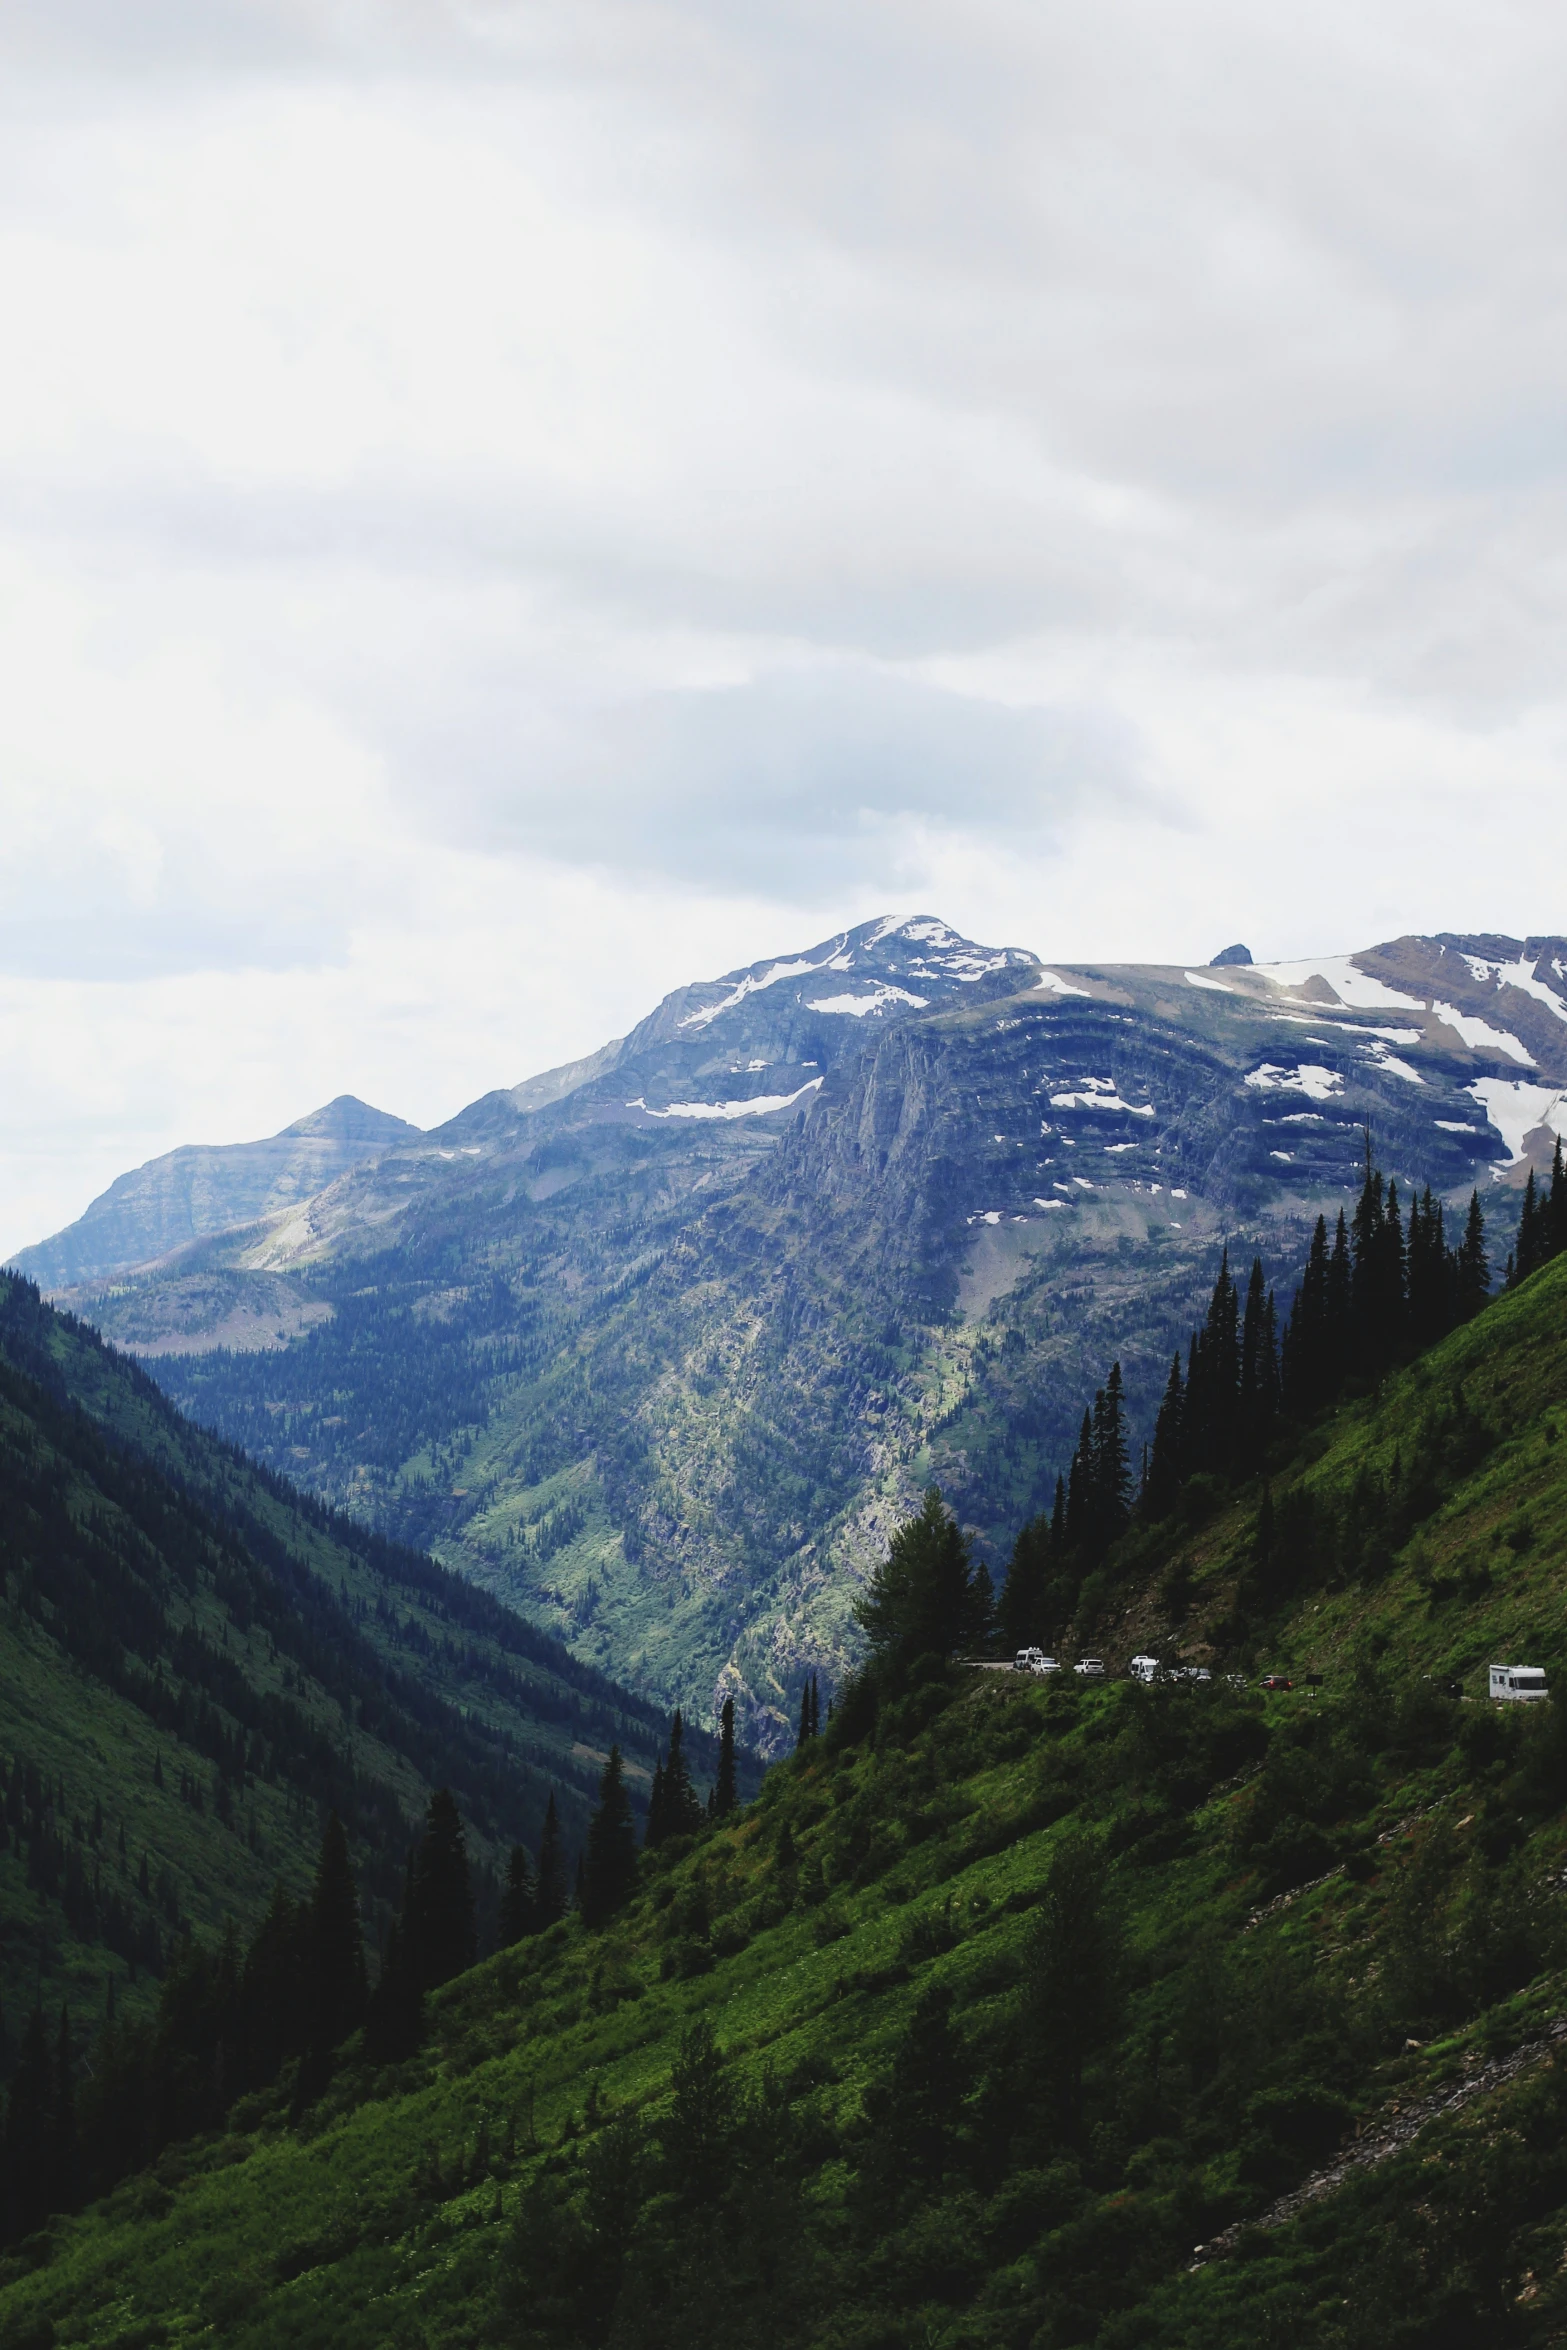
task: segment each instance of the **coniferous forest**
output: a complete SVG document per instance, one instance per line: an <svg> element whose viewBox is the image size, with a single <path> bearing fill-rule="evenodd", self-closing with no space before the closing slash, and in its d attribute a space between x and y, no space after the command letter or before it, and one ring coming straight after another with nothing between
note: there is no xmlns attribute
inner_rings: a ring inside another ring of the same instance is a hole
<svg viewBox="0 0 1567 2350"><path fill-rule="evenodd" d="M1282 1316L1260 1263L1238 1284L1227 1257L1135 1459L1118 1368L1092 1399L1050 1513L1022 1530L1001 1592L936 1490L891 1540L858 1605L864 1663L837 1691L801 1683L796 1752L756 1788L727 1705L700 1757L678 1712L655 1741L638 1801L621 1735L608 1737L578 1832L562 1784L530 1816L448 1727L449 1776L379 1815L366 1755L296 1789L284 1763L307 1736L190 1654L234 1647L206 1610L240 1538L42 1383L8 1367L8 1638L38 1662L40 1635L144 1725L164 1805L201 1834L293 1872L211 1931L196 1924L191 1892L37 1759L7 1760L4 1815L31 1892L102 1964L96 2001L9 1992L1 2326L8 2344L177 2340L655 2345L746 2332L766 2344L1176 2345L1552 2343L1566 2323L1567 2190L1556 2019L1567 1980L1567 1754L1558 1707L1490 1706L1484 1668L1498 1654L1567 1670L1558 1624L1567 1424L1560 1180L1532 1192L1497 1296L1478 1200L1455 1236L1428 1195L1403 1203L1369 1158L1355 1214L1319 1230ZM1088 1645L1160 1660L1146 1682L1071 1670ZM1012 1646L1050 1645L1065 1668L1049 1678L1008 1668ZM291 1696L307 1726L320 1702L302 1661ZM50 1318L24 1297L24 1332L47 1354ZM41 1527L72 1570L45 1582Z"/></svg>

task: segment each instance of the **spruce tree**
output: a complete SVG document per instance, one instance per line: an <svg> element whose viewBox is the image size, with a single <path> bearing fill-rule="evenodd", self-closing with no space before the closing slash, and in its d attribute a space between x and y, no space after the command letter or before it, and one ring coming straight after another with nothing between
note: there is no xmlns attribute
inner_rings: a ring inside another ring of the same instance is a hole
<svg viewBox="0 0 1567 2350"><path fill-rule="evenodd" d="M818 1676L814 1671L810 1677L809 1692L810 1715L809 1726L810 1734L813 1738L820 1734L821 1724L819 1682Z"/></svg>
<svg viewBox="0 0 1567 2350"><path fill-rule="evenodd" d="M1330 1390L1331 1378L1329 1332L1329 1253L1325 1218L1319 1214L1286 1331L1282 1371L1285 1408L1301 1418L1313 1413Z"/></svg>
<svg viewBox="0 0 1567 2350"><path fill-rule="evenodd" d="M1041 1514L1029 1520L1018 1532L998 1608L999 1628L1006 1645L1015 1651L1043 1639L1045 1591L1050 1567L1050 1526L1048 1517Z"/></svg>
<svg viewBox="0 0 1567 2350"><path fill-rule="evenodd" d="M796 1743L796 1751L802 1750L812 1735L810 1719L810 1680L808 1675L802 1682Z"/></svg>
<svg viewBox="0 0 1567 2350"><path fill-rule="evenodd" d="M713 1792L713 1810L715 1818L722 1819L733 1813L737 1805L735 1746L735 1722L733 1697L726 1695L720 1713L720 1752Z"/></svg>
<svg viewBox="0 0 1567 2350"><path fill-rule="evenodd" d="M476 1955L474 1906L464 1827L451 1791L442 1787L430 1799L424 1832L415 1856L411 1892L403 1926L420 1990L433 1990L473 1965Z"/></svg>
<svg viewBox="0 0 1567 2350"><path fill-rule="evenodd" d="M1228 1265L1228 1252L1225 1246L1203 1330L1200 1354L1201 1375L1195 1412L1203 1458L1197 1465L1219 1474L1227 1474L1233 1466L1236 1444L1241 1362L1239 1298Z"/></svg>
<svg viewBox="0 0 1567 2350"><path fill-rule="evenodd" d="M1112 1914L1102 1851L1079 1831L1065 1835L1055 1844L1041 1902L1024 1946L1023 2007L1033 2084L1038 2102L1064 2136L1075 2137L1082 2123L1085 2061L1112 2035L1117 2014L1121 1956L1120 1936Z"/></svg>
<svg viewBox="0 0 1567 2350"><path fill-rule="evenodd" d="M356 1890L345 1831L335 1810L329 1814L320 1852L309 1914L309 1969L313 2007L312 2040L319 2051L333 2050L363 2022L369 1993Z"/></svg>
<svg viewBox="0 0 1567 2350"><path fill-rule="evenodd" d="M901 1684L916 1661L927 1656L948 1660L986 1636L989 1580L974 1568L966 1539L943 1503L938 1488L928 1489L919 1515L900 1527L853 1613L867 1636L873 1674L890 1687Z"/></svg>
<svg viewBox="0 0 1567 2350"><path fill-rule="evenodd" d="M694 1834L702 1821L702 1807L693 1785L684 1753L684 1725L682 1712L677 1707L672 1720L669 1749L664 1776L664 1835L668 1837Z"/></svg>
<svg viewBox="0 0 1567 2350"><path fill-rule="evenodd" d="M601 1928L628 1903L636 1889L637 1855L635 1831L619 1748L617 1743L611 1749L600 1782L598 1807L591 1819L579 1887L579 1905L584 1921L591 1930Z"/></svg>
<svg viewBox="0 0 1567 2350"><path fill-rule="evenodd" d="M1261 1258L1254 1258L1249 1278L1242 1324L1237 1441L1237 1466L1248 1471L1261 1454L1277 1414L1279 1399L1279 1378L1276 1341L1276 1316L1272 1293L1267 1287Z"/></svg>
<svg viewBox="0 0 1567 2350"><path fill-rule="evenodd" d="M939 2185L950 2166L964 2097L970 2085L971 2066L952 2020L954 1997L950 1984L929 1985L918 1998L886 2079L875 2086L866 2102L872 2133L870 2168L901 2183L911 2178L927 2191Z"/></svg>
<svg viewBox="0 0 1567 2350"><path fill-rule="evenodd" d="M528 1853L522 1845L511 1847L506 1884L501 1900L498 1921L499 1947L510 1948L536 1931L536 1886Z"/></svg>
<svg viewBox="0 0 1567 2350"><path fill-rule="evenodd" d="M1513 1285L1526 1279L1545 1261L1545 1232L1539 1211L1535 1173L1531 1166L1528 1174L1521 1204L1517 1236L1513 1253Z"/></svg>
<svg viewBox="0 0 1567 2350"><path fill-rule="evenodd" d="M1184 1476L1184 1411L1185 1393L1179 1349L1172 1357L1171 1368L1155 1423L1153 1440L1139 1504L1141 1515L1150 1520L1162 1519L1173 1507Z"/></svg>
<svg viewBox="0 0 1567 2350"><path fill-rule="evenodd" d="M1370 1130L1366 1130L1363 1184L1351 1226L1351 1291L1353 1322L1354 1368L1363 1376L1373 1376L1395 1358L1403 1343L1407 1328L1407 1297L1405 1253L1396 1182L1385 1184L1373 1160Z"/></svg>
<svg viewBox="0 0 1567 2350"><path fill-rule="evenodd" d="M543 1931L566 1916L568 1901L568 1882L565 1849L554 1792L549 1795L540 1843L536 1901L539 1930Z"/></svg>
<svg viewBox="0 0 1567 2350"><path fill-rule="evenodd" d="M1067 1547L1075 1553L1085 1553L1091 1545L1094 1495L1094 1436L1091 1410L1085 1410L1077 1445L1068 1467L1065 1500L1065 1534Z"/></svg>
<svg viewBox="0 0 1567 2350"><path fill-rule="evenodd" d="M664 1760L661 1752L656 1759L644 1832L644 1848L650 1850L656 1849L667 1837Z"/></svg>
<svg viewBox="0 0 1567 2350"><path fill-rule="evenodd" d="M1101 1562L1126 1526L1130 1509L1130 1464L1125 1425L1122 1375L1118 1360L1113 1364L1105 1387L1096 1394L1092 1423L1091 1493L1088 1548L1093 1564Z"/></svg>
<svg viewBox="0 0 1567 2350"><path fill-rule="evenodd" d="M1353 1260L1347 1221L1342 1207L1338 1214L1333 1251L1329 1261L1326 1296L1325 1351L1326 1395L1335 1392L1350 1368L1353 1348Z"/></svg>
<svg viewBox="0 0 1567 2350"><path fill-rule="evenodd" d="M417 2050L423 2035L423 1990L417 1974L404 1919L392 1920L378 1978L368 2002L365 2035L365 2053L370 2062L377 2064L401 2062Z"/></svg>
<svg viewBox="0 0 1567 2350"><path fill-rule="evenodd" d="M736 2114L734 2088L721 2051L706 2020L699 2018L684 2033L671 2068L672 2109L665 2144L668 2185L681 2203L703 2208L717 2201L727 2180Z"/></svg>
<svg viewBox="0 0 1567 2350"><path fill-rule="evenodd" d="M303 2052L309 2032L310 2008L308 1912L279 1885L249 1944L241 1973L240 1997L243 2070L253 2086L271 2083L288 2059Z"/></svg>

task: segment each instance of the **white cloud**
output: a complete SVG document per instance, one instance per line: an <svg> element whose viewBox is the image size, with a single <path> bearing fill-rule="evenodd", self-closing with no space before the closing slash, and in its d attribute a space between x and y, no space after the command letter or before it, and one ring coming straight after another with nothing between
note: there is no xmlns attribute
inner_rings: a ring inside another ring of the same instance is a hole
<svg viewBox="0 0 1567 2350"><path fill-rule="evenodd" d="M1565 840L1561 412L1567 392L1567 166L1556 118L1567 32L1550 14L1457 4L1262 12L1230 0L1023 6L1016 0L513 5L511 0L30 2L0 18L0 799L3 803L0 1246L37 1237L123 1164L187 1136L261 1132L344 1085L422 1119L622 1028L663 985L805 941L882 905L928 902L978 935L1047 953L1190 960L1237 936L1272 956L1341 948L1412 927L1548 929Z"/></svg>

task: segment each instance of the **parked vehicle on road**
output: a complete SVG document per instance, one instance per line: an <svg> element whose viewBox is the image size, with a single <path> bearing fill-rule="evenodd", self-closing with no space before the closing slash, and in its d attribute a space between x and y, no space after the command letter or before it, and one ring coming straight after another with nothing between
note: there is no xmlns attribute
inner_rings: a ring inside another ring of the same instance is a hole
<svg viewBox="0 0 1567 2350"><path fill-rule="evenodd" d="M1139 1653L1129 1660L1129 1676L1149 1685L1162 1676L1164 1669L1157 1658L1151 1654Z"/></svg>
<svg viewBox="0 0 1567 2350"><path fill-rule="evenodd" d="M1061 1668L1058 1660L1034 1645L1018 1650L1013 1661L1013 1670L1030 1673L1036 1676L1044 1676L1058 1672Z"/></svg>
<svg viewBox="0 0 1567 2350"><path fill-rule="evenodd" d="M1094 1656L1085 1656L1076 1663L1074 1670L1079 1677L1100 1678L1105 1677L1105 1666L1102 1659Z"/></svg>
<svg viewBox="0 0 1567 2350"><path fill-rule="evenodd" d="M1493 1664L1489 1668L1489 1695L1495 1701L1529 1703L1546 1701L1549 1697L1546 1673L1542 1667L1525 1665Z"/></svg>
<svg viewBox="0 0 1567 2350"><path fill-rule="evenodd" d="M1293 1688L1293 1679L1281 1674L1273 1673L1262 1677L1260 1685L1264 1691L1287 1691Z"/></svg>

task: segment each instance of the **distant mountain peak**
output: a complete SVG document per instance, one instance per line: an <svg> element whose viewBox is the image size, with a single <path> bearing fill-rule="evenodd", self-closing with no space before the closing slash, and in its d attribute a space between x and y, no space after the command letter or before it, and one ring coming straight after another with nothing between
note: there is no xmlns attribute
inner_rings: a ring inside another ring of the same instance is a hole
<svg viewBox="0 0 1567 2350"><path fill-rule="evenodd" d="M73 1224L16 1256L14 1263L49 1292L104 1280L155 1262L194 1241L297 1205L349 1170L419 1134L418 1128L351 1095L341 1095L269 1137L230 1145L184 1145L116 1178Z"/></svg>
<svg viewBox="0 0 1567 2350"><path fill-rule="evenodd" d="M380 1110L351 1094L343 1094L284 1128L274 1140L299 1137L319 1137L345 1142L387 1142L416 1134L421 1130L407 1121Z"/></svg>
<svg viewBox="0 0 1567 2350"><path fill-rule="evenodd" d="M850 928L795 954L763 960L677 991L687 1008L676 1014L675 1025L681 1032L699 1032L763 992L793 981L792 1000L807 1010L858 1019L927 1008L935 994L974 985L1000 972L1034 966L1038 958L1023 948L988 948L968 939L934 915L920 914L911 917L883 916Z"/></svg>

